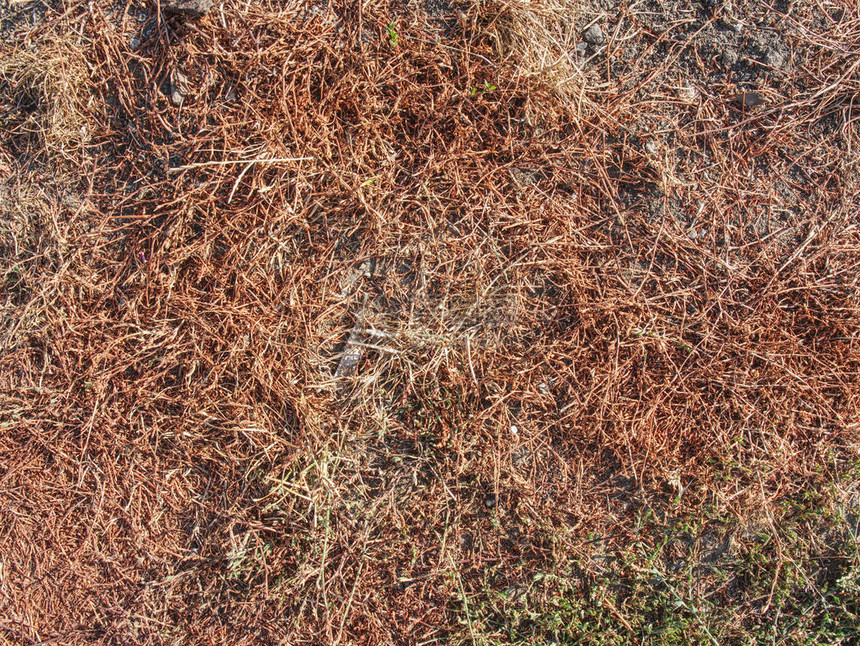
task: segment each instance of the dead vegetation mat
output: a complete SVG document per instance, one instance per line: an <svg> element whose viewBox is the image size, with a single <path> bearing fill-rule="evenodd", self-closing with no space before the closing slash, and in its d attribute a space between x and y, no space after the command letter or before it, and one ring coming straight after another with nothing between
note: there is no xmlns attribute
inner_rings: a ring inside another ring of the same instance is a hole
<svg viewBox="0 0 860 646"><path fill-rule="evenodd" d="M860 207L854 110L860 95L860 13L856 2L788 3L783 7L710 2L662 15L651 4L330 2L224 1L199 20L161 13L157 3L13 3L4 10L0 53L0 639L13 643L169 644L744 643L767 630L785 643L852 640L857 623L858 421L860 417ZM739 15L749 34L781 34L765 62L722 59L701 34L729 34ZM575 48L590 21L602 26L603 41ZM746 106L744 91L759 93L765 104Z"/></svg>

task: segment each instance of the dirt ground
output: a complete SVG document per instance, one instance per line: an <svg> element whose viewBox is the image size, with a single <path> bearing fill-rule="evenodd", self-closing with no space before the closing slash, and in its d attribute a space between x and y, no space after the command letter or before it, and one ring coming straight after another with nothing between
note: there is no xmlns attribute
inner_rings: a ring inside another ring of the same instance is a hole
<svg viewBox="0 0 860 646"><path fill-rule="evenodd" d="M169 11L170 2L41 0L0 5L0 644L852 644L860 632L860 136L860 3L856 0L733 1L415 0L222 0L198 16Z"/></svg>

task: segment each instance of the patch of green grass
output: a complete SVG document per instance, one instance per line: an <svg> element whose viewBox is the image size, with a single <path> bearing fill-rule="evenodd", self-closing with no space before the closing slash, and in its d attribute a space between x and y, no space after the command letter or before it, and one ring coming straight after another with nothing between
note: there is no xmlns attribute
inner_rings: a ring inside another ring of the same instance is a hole
<svg viewBox="0 0 860 646"><path fill-rule="evenodd" d="M488 575L482 589L470 597L470 623L484 644L808 644L850 644L860 636L860 558L858 552L858 509L837 506L823 496L800 494L782 501L781 517L745 532L737 522L726 534L727 521L712 509L705 515L671 517L659 524L646 508L632 540L615 548L573 549L559 557L559 561L518 588L499 589ZM725 545L716 550L703 547L717 531ZM472 636L462 635L467 644Z"/></svg>

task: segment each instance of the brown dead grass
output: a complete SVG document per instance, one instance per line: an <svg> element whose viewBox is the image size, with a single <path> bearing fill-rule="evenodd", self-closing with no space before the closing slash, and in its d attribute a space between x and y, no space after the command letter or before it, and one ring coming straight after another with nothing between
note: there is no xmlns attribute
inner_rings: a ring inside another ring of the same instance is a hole
<svg viewBox="0 0 860 646"><path fill-rule="evenodd" d="M672 77L642 98L646 70L635 67L615 86L592 85L563 55L573 35L564 4L535 11L523 3L476 3L443 25L419 11L345 2L317 12L304 3L228 3L198 23L160 17L145 29L131 9L62 5L33 33L12 38L3 67L3 134L2 315L0 474L0 628L21 643L425 643L471 635L469 602L489 579L501 591L587 551L596 532L608 552L624 544L636 505L678 499L685 510L715 509L726 518L748 518L786 496L822 484L822 465L856 458L860 402L858 173L845 137L775 109L747 115L716 94L679 102ZM346 376L336 376L346 351L360 358ZM806 100L836 101L809 89ZM133 50L130 38L150 34Z"/></svg>
<svg viewBox="0 0 860 646"><path fill-rule="evenodd" d="M80 41L71 34L64 34L55 38L50 47L34 49L4 45L0 52L0 83L3 87L5 107L2 124L5 138L12 138L16 146L31 156L43 151L73 159L78 149L89 141L97 108L89 95L89 72Z"/></svg>
<svg viewBox="0 0 860 646"><path fill-rule="evenodd" d="M580 34L576 26L578 3L571 0L560 0L556 2L534 3L523 0L504 3L489 2L480 7L482 16L486 17L485 34L495 47L495 59L508 61L507 69L513 72L511 80L544 84L568 101L584 98L585 77L575 59L576 46L580 40Z"/></svg>

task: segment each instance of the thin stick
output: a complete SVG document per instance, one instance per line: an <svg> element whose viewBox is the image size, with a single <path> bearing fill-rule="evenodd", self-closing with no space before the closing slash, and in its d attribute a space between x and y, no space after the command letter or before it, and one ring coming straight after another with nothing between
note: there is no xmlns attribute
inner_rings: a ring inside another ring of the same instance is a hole
<svg viewBox="0 0 860 646"><path fill-rule="evenodd" d="M476 377L472 360L470 342L470 337L466 335L466 346L468 363L471 375L473 380L476 385L478 385L478 381Z"/></svg>
<svg viewBox="0 0 860 646"><path fill-rule="evenodd" d="M314 157L298 157L294 158L261 158L246 160L222 160L194 163L168 169L168 173L174 173L182 171L211 166L263 163L281 163L305 161L311 161L315 159Z"/></svg>

